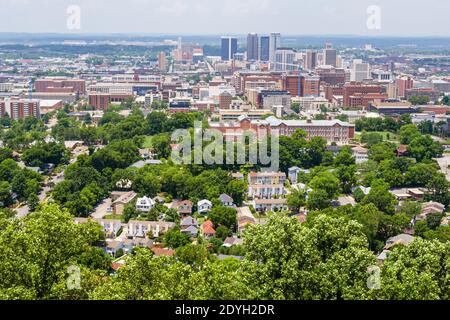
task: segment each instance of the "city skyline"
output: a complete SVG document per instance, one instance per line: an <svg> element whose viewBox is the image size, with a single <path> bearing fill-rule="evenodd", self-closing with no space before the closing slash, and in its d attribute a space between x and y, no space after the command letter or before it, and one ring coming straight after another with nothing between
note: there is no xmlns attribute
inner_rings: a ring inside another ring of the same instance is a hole
<svg viewBox="0 0 450 320"><path fill-rule="evenodd" d="M442 2L437 0L428 0L425 15L422 0L388 2L387 0L380 0L376 3L366 0L360 1L352 0L346 1L346 6L342 6L334 1L326 0L312 2L284 0L277 1L267 0L261 1L249 0L243 1L231 0L224 3L199 0L131 0L125 5L116 0L110 1L101 0L93 1L80 0L76 1L28 0L4 0L0 14L0 32L108 34L179 34L181 29L185 35L238 34L245 34L246 30L260 34L268 34L272 32L279 32L286 35L304 34L309 35L348 35L371 36L450 36L450 22L446 17L446 10L442 8ZM80 28L67 28L67 21L71 14L67 12L68 7L76 5L80 8ZM380 10L380 26L369 29L367 22L371 15L367 9L375 4ZM401 15L397 13L408 8L408 15ZM10 16L21 17L11 21ZM44 15L47 19L35 19Z"/></svg>

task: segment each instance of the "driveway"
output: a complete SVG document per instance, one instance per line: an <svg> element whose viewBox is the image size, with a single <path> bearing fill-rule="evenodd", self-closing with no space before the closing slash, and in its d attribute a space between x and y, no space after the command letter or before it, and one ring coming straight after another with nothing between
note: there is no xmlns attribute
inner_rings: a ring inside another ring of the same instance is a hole
<svg viewBox="0 0 450 320"><path fill-rule="evenodd" d="M105 216L110 214L113 212L108 212L108 208L110 208L112 204L111 198L106 198L108 199L105 199L95 208L93 214L92 212L91 216L96 219L101 219L105 217Z"/></svg>
<svg viewBox="0 0 450 320"><path fill-rule="evenodd" d="M444 173L447 178L448 181L450 181L450 170L448 169L448 165L450 165L450 155L444 154L442 158L439 158L435 159L438 163L440 167L442 173Z"/></svg>

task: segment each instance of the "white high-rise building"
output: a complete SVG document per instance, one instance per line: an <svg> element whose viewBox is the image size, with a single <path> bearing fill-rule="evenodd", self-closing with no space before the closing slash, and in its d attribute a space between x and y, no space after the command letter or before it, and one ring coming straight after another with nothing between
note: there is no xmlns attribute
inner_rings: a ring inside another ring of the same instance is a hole
<svg viewBox="0 0 450 320"><path fill-rule="evenodd" d="M332 44L328 43L327 43L323 52L324 58L324 64L326 65L330 65L334 67L338 66L337 65L337 50L333 48Z"/></svg>
<svg viewBox="0 0 450 320"><path fill-rule="evenodd" d="M368 63L363 63L362 59L355 59L353 61L351 73L351 81L362 82L362 81L370 78L370 67Z"/></svg>
<svg viewBox="0 0 450 320"><path fill-rule="evenodd" d="M281 48L281 34L279 33L272 33L270 34L269 49L269 60L270 62L274 62L275 60L275 55L276 51L280 46Z"/></svg>
<svg viewBox="0 0 450 320"><path fill-rule="evenodd" d="M275 65L274 69L277 71L294 71L298 69L299 68L294 65L295 56L296 58L296 53L294 50L286 48L278 48L275 53Z"/></svg>

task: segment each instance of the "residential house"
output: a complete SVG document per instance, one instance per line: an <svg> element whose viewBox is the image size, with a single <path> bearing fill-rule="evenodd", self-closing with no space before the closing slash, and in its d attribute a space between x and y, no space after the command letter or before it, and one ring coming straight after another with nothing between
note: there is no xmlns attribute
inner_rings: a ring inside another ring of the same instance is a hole
<svg viewBox="0 0 450 320"><path fill-rule="evenodd" d="M179 201L173 204L173 206L177 211L180 215L184 216L192 214L193 206L192 202L188 200L182 200L184 201Z"/></svg>
<svg viewBox="0 0 450 320"><path fill-rule="evenodd" d="M210 212L212 208L212 204L211 201L205 199L203 200L198 201L197 205L198 209L198 212L201 214L206 214Z"/></svg>
<svg viewBox="0 0 450 320"><path fill-rule="evenodd" d="M287 201L285 198L273 199L260 199L256 198L258 199L253 200L252 204L256 211L263 212L267 212L271 211L276 212L286 210L288 209L287 205Z"/></svg>
<svg viewBox="0 0 450 320"><path fill-rule="evenodd" d="M223 246L228 248L237 245L243 245L243 239L239 238L234 236L235 237L227 237L223 243Z"/></svg>
<svg viewBox="0 0 450 320"><path fill-rule="evenodd" d="M445 205L441 204L442 203L435 202L429 201L431 202L423 203L421 213L417 216L416 217L416 221L426 220L427 216L431 214L443 214L445 210Z"/></svg>
<svg viewBox="0 0 450 320"><path fill-rule="evenodd" d="M129 238L143 238L147 237L156 238L165 233L169 230L175 227L175 223L171 222L153 221L144 221L130 220L127 225L126 236Z"/></svg>
<svg viewBox="0 0 450 320"><path fill-rule="evenodd" d="M404 188L399 188L401 189L392 189L388 191L395 196L398 201L403 201L412 198L411 194L409 192L408 194L408 189Z"/></svg>
<svg viewBox="0 0 450 320"><path fill-rule="evenodd" d="M287 193L283 185L286 181L286 174L282 172L251 172L248 176L248 197L251 199L270 199L283 196Z"/></svg>
<svg viewBox="0 0 450 320"><path fill-rule="evenodd" d="M233 198L226 194L221 194L219 197L219 199L222 205L226 207L235 207Z"/></svg>
<svg viewBox="0 0 450 320"><path fill-rule="evenodd" d="M139 198L137 199L136 206L136 210L148 213L150 210L154 208L156 203L155 202L154 200L145 196L141 198Z"/></svg>
<svg viewBox="0 0 450 320"><path fill-rule="evenodd" d="M110 255L111 257L115 257L117 252L121 249L124 250L124 243L121 241L117 241L111 240L113 241L107 241L105 247L105 249L106 253Z"/></svg>
<svg viewBox="0 0 450 320"><path fill-rule="evenodd" d="M238 232L240 233L244 232L247 226L250 225L256 224L256 220L249 207L239 207L241 208L237 208L237 218Z"/></svg>
<svg viewBox="0 0 450 320"><path fill-rule="evenodd" d="M420 188L410 188L412 189L408 189L408 193L416 200L418 201L422 201L423 200L425 195L425 191Z"/></svg>
<svg viewBox="0 0 450 320"><path fill-rule="evenodd" d="M286 180L286 174L282 172L274 172L268 171L270 172L253 172L249 173L248 178L248 183L251 184L284 184Z"/></svg>
<svg viewBox="0 0 450 320"><path fill-rule="evenodd" d="M270 199L276 197L281 197L287 194L283 184L252 184L248 186L248 197L251 199Z"/></svg>
<svg viewBox="0 0 450 320"><path fill-rule="evenodd" d="M366 148L359 146L356 147L352 148L353 157L355 158L355 162L358 164L360 164L368 161L369 159L369 152Z"/></svg>
<svg viewBox="0 0 450 320"><path fill-rule="evenodd" d="M214 237L216 233L216 230L214 229L212 221L208 220L201 225L200 229L200 233L203 237L204 238L208 240Z"/></svg>
<svg viewBox="0 0 450 320"><path fill-rule="evenodd" d="M111 269L115 272L116 272L126 264L125 260L122 259L122 260L115 262L114 261L111 265Z"/></svg>
<svg viewBox="0 0 450 320"><path fill-rule="evenodd" d="M401 234L394 237L389 238L386 242L385 248L383 249L388 250L389 250L395 246L398 245L406 245L410 243L415 240L414 236L412 236L408 234Z"/></svg>
<svg viewBox="0 0 450 320"><path fill-rule="evenodd" d="M398 157L406 155L408 151L407 149L407 145L405 145L401 144L397 149L397 155Z"/></svg>
<svg viewBox="0 0 450 320"><path fill-rule="evenodd" d="M107 219L95 219L95 221L99 223L103 228L106 237L111 238L116 238L119 234L119 232L122 228L122 223L120 220L112 219L111 220Z"/></svg>
<svg viewBox="0 0 450 320"><path fill-rule="evenodd" d="M288 174L289 180L290 180L292 184L296 184L298 181L298 174L301 170L300 168L295 166L288 169Z"/></svg>
<svg viewBox="0 0 450 320"><path fill-rule="evenodd" d="M109 238L116 238L118 235L122 227L122 222L119 220L111 219L91 219L94 221L100 224L102 227L106 237ZM75 224L79 224L88 222L91 218L74 218L74 222Z"/></svg>
<svg viewBox="0 0 450 320"><path fill-rule="evenodd" d="M153 246L153 240L145 238L136 238L132 239L125 239L124 241L126 250L125 251L126 253L130 252L133 248L137 247L146 248L152 248Z"/></svg>
<svg viewBox="0 0 450 320"><path fill-rule="evenodd" d="M114 214L119 215L123 214L123 212L125 205L131 202L137 195L135 192L131 191L127 192L113 192L111 195L112 202L112 206Z"/></svg>
<svg viewBox="0 0 450 320"><path fill-rule="evenodd" d="M116 183L116 187L123 190L127 190L131 189L132 185L132 181L128 179L121 179Z"/></svg>
<svg viewBox="0 0 450 320"><path fill-rule="evenodd" d="M189 216L185 218L180 222L180 231L183 233L187 234L192 237L196 237L198 233L199 229L199 225L196 219L193 218Z"/></svg>
<svg viewBox="0 0 450 320"><path fill-rule="evenodd" d="M151 249L156 257L163 256L171 257L175 255L175 250L164 248L154 247Z"/></svg>

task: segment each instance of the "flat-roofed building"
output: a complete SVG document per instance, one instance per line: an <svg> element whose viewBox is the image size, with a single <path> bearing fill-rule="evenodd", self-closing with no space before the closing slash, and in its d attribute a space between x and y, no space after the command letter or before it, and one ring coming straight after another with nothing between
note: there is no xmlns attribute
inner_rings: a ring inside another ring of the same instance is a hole
<svg viewBox="0 0 450 320"><path fill-rule="evenodd" d="M369 105L369 111L374 111L384 115L394 116L398 116L403 114L407 114L416 113L418 110L418 108L411 105L411 103L402 101L375 101Z"/></svg>
<svg viewBox="0 0 450 320"><path fill-rule="evenodd" d="M33 117L40 118L41 114L40 105L40 99L26 99L10 98L6 98L0 101L0 112L1 116L5 116L7 114L12 120L16 120L23 119L27 117Z"/></svg>
<svg viewBox="0 0 450 320"><path fill-rule="evenodd" d="M43 79L37 79L34 84L36 91L37 92L72 93L76 93L83 96L86 92L86 81L82 79L60 78L45 78Z"/></svg>

